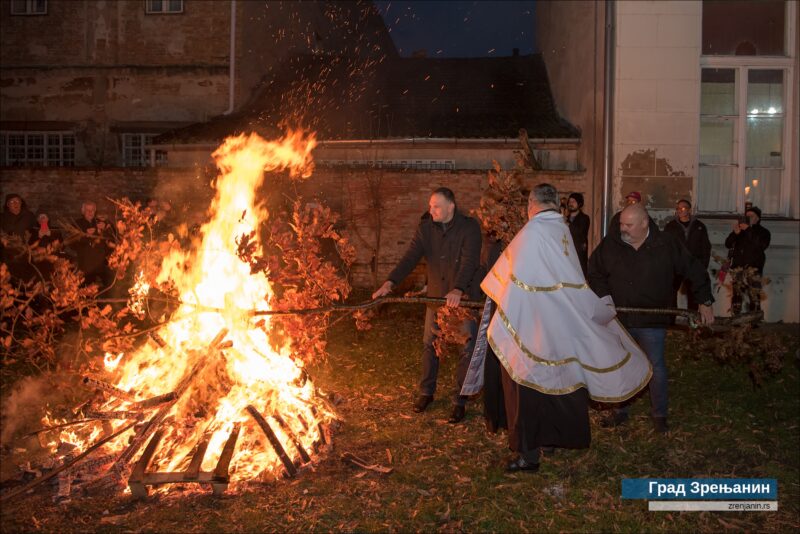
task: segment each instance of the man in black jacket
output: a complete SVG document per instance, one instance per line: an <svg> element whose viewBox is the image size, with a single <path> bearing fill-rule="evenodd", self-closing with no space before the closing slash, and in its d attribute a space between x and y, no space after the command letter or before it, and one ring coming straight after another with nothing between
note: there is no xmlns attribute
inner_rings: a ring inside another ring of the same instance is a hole
<svg viewBox="0 0 800 534"><path fill-rule="evenodd" d="M438 188L432 194L429 201L430 217L421 220L409 248L381 287L372 294L373 299L387 295L410 274L421 259L425 258L427 266L427 297L445 297L448 306L458 307L462 296L476 300L480 298L480 282L482 278L480 270L481 236L480 226L476 220L461 213L457 209L453 192L447 188ZM414 411L421 412L432 402L438 373L439 361L433 346L438 330L435 323L436 309L427 307L423 339L422 374L419 386L419 395L414 404ZM453 409L449 422L458 424L465 416L466 397L459 395L468 368L477 332L477 322L469 319L464 326L469 338L457 365L457 382L453 397Z"/></svg>
<svg viewBox="0 0 800 534"><path fill-rule="evenodd" d="M711 245L706 227L700 220L693 216L691 209L691 203L685 199L680 199L676 206L675 218L666 225L664 231L672 235L686 247L692 255L699 260L704 269L708 269L711 252ZM687 296L687 308L697 310L698 304L694 298L691 288L691 282L677 275L673 283L674 292L673 306L677 305L677 295L682 285Z"/></svg>
<svg viewBox="0 0 800 534"><path fill-rule="evenodd" d="M760 224L761 211L758 207L752 206L746 210L745 215L747 220L735 223L734 228L725 241L725 247L732 249L731 268L745 268L755 267L760 278L751 281L751 286L760 294L761 284L760 276L762 276L765 263L765 251L771 242L771 233ZM734 314L738 314L741 310L743 299L743 293L737 290L738 286L734 284L734 290L732 297L731 307ZM760 299L756 298L750 305L755 310L760 310Z"/></svg>
<svg viewBox="0 0 800 534"><path fill-rule="evenodd" d="M619 234L611 233L604 238L592 254L589 264L589 285L600 298L610 294L616 306L652 308L670 307L672 299L672 282L676 274L691 281L695 299L700 303L699 310L703 323L710 324L714 321L710 281L707 272L695 257L671 235L661 232L641 204L634 204L621 211ZM656 431L663 433L667 431L668 394L667 389L667 369L664 356L666 327L671 321L670 315L642 315L619 313L620 320L649 358L653 368L653 375L650 382L651 412ZM628 417L627 408L616 410L612 416L604 421L604 426L614 426L624 423Z"/></svg>
<svg viewBox="0 0 800 534"><path fill-rule="evenodd" d="M581 211L584 204L584 196L580 193L573 193L569 195L567 206L567 221L583 273L585 278L588 273L587 267L588 259L588 235L590 224L590 217Z"/></svg>

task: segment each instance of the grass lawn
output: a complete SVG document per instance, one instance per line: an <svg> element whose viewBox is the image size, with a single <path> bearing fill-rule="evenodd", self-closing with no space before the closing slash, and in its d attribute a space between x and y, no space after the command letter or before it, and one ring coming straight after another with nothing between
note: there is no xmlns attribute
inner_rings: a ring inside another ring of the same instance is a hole
<svg viewBox="0 0 800 534"><path fill-rule="evenodd" d="M440 373L440 394L425 414L414 414L410 410L419 364L423 310L395 307L374 318L372 331L356 332L351 321L341 321L329 333L329 361L310 370L321 390L335 394L343 423L334 435L334 450L295 479L247 489L239 494L215 498L209 494L175 493L136 501L124 496L77 496L65 505L54 505L50 488L2 505L2 531L206 532L301 531L568 531L617 532L646 531L717 532L722 530L787 532L800 530L800 387L797 352L800 343L796 325L765 325L761 332L784 337L789 348L782 372L756 391L743 368L722 367L711 360L694 358L687 333L670 331L667 354L670 373L671 432L666 437L653 433L647 398L636 401L628 425L613 430L599 428L600 412L592 412L593 441L590 450L558 451L543 458L539 473L504 474L502 466L508 455L505 436L486 433L479 402L469 404L466 422L450 426L448 393L453 381L454 359L445 360ZM649 512L645 501L623 501L620 497L622 477L691 478L778 478L779 512ZM388 475L365 471L341 461L343 451L395 469Z"/></svg>

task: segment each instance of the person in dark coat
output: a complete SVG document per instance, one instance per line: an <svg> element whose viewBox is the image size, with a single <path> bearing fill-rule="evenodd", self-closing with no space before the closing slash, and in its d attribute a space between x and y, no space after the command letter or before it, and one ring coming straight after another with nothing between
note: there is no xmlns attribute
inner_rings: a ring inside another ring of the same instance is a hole
<svg viewBox="0 0 800 534"><path fill-rule="evenodd" d="M81 208L81 217L75 220L75 224L82 233L80 237L72 246L77 255L77 267L84 275L86 284L97 283L104 288L110 284L111 274L106 261L110 251L109 240L111 236L111 231L107 222L96 217L96 204L92 201L84 201Z"/></svg>
<svg viewBox="0 0 800 534"><path fill-rule="evenodd" d="M755 267L760 278L751 282L752 288L760 293L761 285L760 277L762 276L766 258L765 253L770 244L772 234L760 224L761 216L761 211L758 207L752 206L745 213L746 219L735 223L734 228L725 241L725 246L731 250L731 268L744 268ZM743 294L734 284L734 290L732 297L731 307L734 314L740 313L743 301ZM754 310L760 310L760 299L754 299L751 305Z"/></svg>
<svg viewBox="0 0 800 534"><path fill-rule="evenodd" d="M33 232L36 225L36 219L34 215L28 208L23 198L19 194L11 193L5 197L4 211L0 217L0 232L2 232L2 254L0 261L7 264L12 277L22 280L28 280L34 273L24 246Z"/></svg>
<svg viewBox="0 0 800 534"><path fill-rule="evenodd" d="M665 308L671 305L673 293L673 280L676 274L690 281L695 299L700 302L699 309L702 321L707 324L714 323L713 300L708 273L701 263L672 235L660 231L641 204L633 204L624 209L620 216L620 230L618 234L609 233L592 253L589 263L589 285L600 298L610 295L617 307ZM668 404L667 369L664 355L666 328L671 322L671 315L632 314L619 312L619 319L649 358L653 368L653 375L650 383L651 413L656 431L663 433L668 430L667 419ZM613 415L604 421L604 426L614 426L624 423L628 417L627 407L613 411Z"/></svg>
<svg viewBox="0 0 800 534"><path fill-rule="evenodd" d="M691 209L691 204L687 199L682 199L677 202L675 216L665 227L664 231L672 235L685 246L694 257L698 259L704 268L708 270L711 254L711 245L706 226L700 220L693 216ZM698 304L694 299L690 281L677 276L673 282L674 293L673 306L677 306L677 295L682 286L687 296L687 309L697 310Z"/></svg>
<svg viewBox="0 0 800 534"><path fill-rule="evenodd" d="M444 297L448 306L457 307L463 297L473 300L480 300L481 293L479 285L481 278L480 259L482 240L480 225L476 220L463 214L457 208L454 194L448 187L434 190L429 200L430 218L422 219L406 252L384 283L372 295L373 299L387 295L410 274L421 259L425 258L427 269L427 297ZM423 339L422 374L419 385L419 394L414 404L414 411L422 413L432 401L436 386L439 364L433 344L438 332L435 322L436 309L427 307ZM457 382L453 397L453 408L449 422L458 424L465 416L466 397L459 395L469 365L477 331L477 322L469 319L463 326L469 337L457 365Z"/></svg>
<svg viewBox="0 0 800 534"><path fill-rule="evenodd" d="M580 193L571 193L568 198L567 207L568 212L567 221L570 231L584 276L585 278L588 273L588 236L590 224L590 217L581 211L584 205L584 196Z"/></svg>
<svg viewBox="0 0 800 534"><path fill-rule="evenodd" d="M0 223L0 229L4 233L10 235L15 235L21 238L26 238L26 233L30 233L36 225L36 218L20 195L12 193L6 196L5 200L4 209Z"/></svg>

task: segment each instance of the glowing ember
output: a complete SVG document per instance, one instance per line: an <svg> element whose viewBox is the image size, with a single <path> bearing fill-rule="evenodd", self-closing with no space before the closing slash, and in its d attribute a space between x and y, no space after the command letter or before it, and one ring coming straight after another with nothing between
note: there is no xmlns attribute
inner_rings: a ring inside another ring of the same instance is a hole
<svg viewBox="0 0 800 534"><path fill-rule="evenodd" d="M107 371L112 371L116 369L120 361L124 355L124 353L120 353L115 356L114 354L106 353L104 357L104 366Z"/></svg>
<svg viewBox="0 0 800 534"><path fill-rule="evenodd" d="M143 318L145 311L145 299L151 287L144 276L144 272L140 271L134 279L134 283L128 292L129 292L130 297L128 301L128 308L138 317Z"/></svg>
<svg viewBox="0 0 800 534"><path fill-rule="evenodd" d="M329 422L334 416L304 372L302 361L290 354L285 347L272 347L268 338L269 318L253 317L250 311L267 309L273 294L268 280L263 274L250 275L250 266L237 258L235 237L252 232L269 215L255 197L267 172L288 170L293 177L309 177L314 167L310 154L316 143L314 137L292 131L280 141L267 141L254 134L228 138L213 155L221 173L215 184L216 195L209 209L211 219L201 229L202 245L191 252L172 250L163 263L157 282L171 282L177 289L183 304L172 314L173 319L156 333L157 344L148 342L131 354L106 355L105 363L109 378L109 400L98 409L103 413L146 411L145 421L153 417L156 408L141 402L175 391L193 370L197 371L183 394L170 407L161 428L165 431L150 467L151 471L176 472L187 470L195 448L204 437L210 441L200 469L212 471L235 424L242 427L230 467L231 481L267 478L280 475L283 469L281 461L246 407L251 405L267 420L288 454L297 461L297 446L293 446L292 433L305 451L312 451L315 442L321 441L320 424ZM77 432L61 432L61 441L72 443L84 451L102 432L100 424L94 424ZM128 446L133 430L109 443L102 454L120 453ZM149 288L140 277L131 292L131 299L140 303ZM208 349L217 334L226 331L223 348ZM141 456L141 449L131 460ZM116 421L115 429L124 426Z"/></svg>

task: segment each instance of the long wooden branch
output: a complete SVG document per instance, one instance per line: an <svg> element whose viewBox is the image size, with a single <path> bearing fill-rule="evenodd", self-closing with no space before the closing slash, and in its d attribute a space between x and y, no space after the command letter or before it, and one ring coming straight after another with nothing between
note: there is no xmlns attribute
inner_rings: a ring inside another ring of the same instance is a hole
<svg viewBox="0 0 800 534"><path fill-rule="evenodd" d="M334 305L324 307L280 310L250 310L248 314L253 317L258 316L308 315L336 312L351 312L369 309L384 304L424 304L443 305L447 302L445 298L417 296L413 297L385 297L366 301L358 304ZM616 307L616 311L620 313L630 313L652 315L665 315L684 316L696 322L700 320L699 312L681 308L653 308L631 307ZM726 325L742 324L763 320L763 312L755 311L728 317L716 317L715 322ZM189 303L161 297L156 300L178 304L184 304L204 311L223 312L224 309ZM479 309L483 308L485 302L479 301L462 300L459 305L461 307Z"/></svg>

